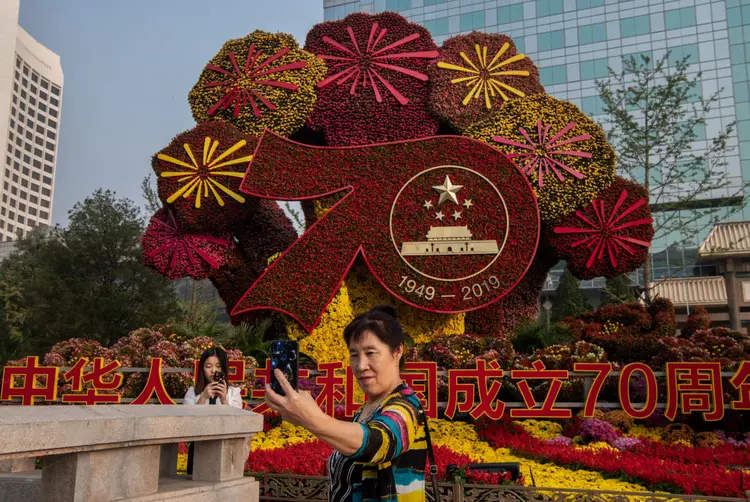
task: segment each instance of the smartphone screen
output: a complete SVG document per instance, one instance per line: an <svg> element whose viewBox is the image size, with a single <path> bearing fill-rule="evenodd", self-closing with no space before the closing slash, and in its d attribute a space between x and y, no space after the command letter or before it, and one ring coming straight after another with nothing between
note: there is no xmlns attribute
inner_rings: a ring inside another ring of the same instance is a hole
<svg viewBox="0 0 750 502"><path fill-rule="evenodd" d="M274 340L271 345L271 372L270 385L273 391L281 395L285 394L274 373L275 368L281 369L292 387L296 390L298 387L298 342L295 340Z"/></svg>

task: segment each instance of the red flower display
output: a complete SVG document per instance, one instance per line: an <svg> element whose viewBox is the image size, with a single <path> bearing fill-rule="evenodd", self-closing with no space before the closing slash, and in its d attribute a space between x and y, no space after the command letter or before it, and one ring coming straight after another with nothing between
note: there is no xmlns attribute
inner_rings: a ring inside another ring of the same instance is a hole
<svg viewBox="0 0 750 502"><path fill-rule="evenodd" d="M357 255L362 253L372 273L388 291L411 305L434 312L457 312L477 309L502 297L523 277L535 253L539 232L538 212L533 192L526 178L496 150L480 142L460 137L442 137L357 148L314 148L295 143L268 132L262 138L241 189L256 196L279 199L315 198L331 193L349 191L344 197L306 232L250 289L233 311L235 315L251 309L272 308L293 315L307 330L312 330Z"/></svg>
<svg viewBox="0 0 750 502"><path fill-rule="evenodd" d="M647 192L643 187L634 183L618 178L616 182L606 189L585 208L565 217L555 227L548 237L561 258L568 261L568 266L572 273L582 280L602 276L611 278L637 269L646 258L654 232Z"/></svg>
<svg viewBox="0 0 750 502"><path fill-rule="evenodd" d="M219 268L226 263L233 247L230 235L226 234L219 237L208 235L189 234L182 231L176 221L172 212L168 208L163 208L153 215L141 242L143 250L143 263L171 279L178 279L184 277L191 277L197 280L202 280L208 278L212 271Z"/></svg>
<svg viewBox="0 0 750 502"><path fill-rule="evenodd" d="M221 232L248 219L257 202L248 199L239 192L239 187L257 141L254 137L245 135L230 124L220 121L203 122L194 128L175 137L169 145L152 158L152 166L158 177L158 192L163 203L174 211L174 215L182 230L189 233Z"/></svg>
<svg viewBox="0 0 750 502"><path fill-rule="evenodd" d="M475 31L469 34L456 36L446 40L441 48L438 63L429 69L431 88L429 99L430 110L437 116L461 131L471 124L491 115L508 101L531 94L541 94L545 92L539 78L538 68L528 57L518 52L511 38L501 34L489 34Z"/></svg>
<svg viewBox="0 0 750 502"><path fill-rule="evenodd" d="M342 20L318 24L308 33L305 49L317 55L327 63L328 76L318 84L318 101L308 123L314 128L322 129L328 145L357 145L406 139L433 135L438 130L438 122L427 111L428 78L426 72L431 60L438 57L438 51L428 31L422 26L409 22L398 14L387 12L375 16L362 13L351 14Z"/></svg>

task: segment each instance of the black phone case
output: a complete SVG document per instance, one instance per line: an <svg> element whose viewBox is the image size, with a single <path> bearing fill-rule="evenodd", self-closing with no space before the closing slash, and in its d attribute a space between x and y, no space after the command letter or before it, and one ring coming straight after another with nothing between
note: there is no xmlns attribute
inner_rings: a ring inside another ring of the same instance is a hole
<svg viewBox="0 0 750 502"><path fill-rule="evenodd" d="M272 390L281 395L285 394L274 373L275 368L281 369L284 373L291 386L296 390L298 387L298 342L295 340L274 340L271 345L271 366L270 385Z"/></svg>

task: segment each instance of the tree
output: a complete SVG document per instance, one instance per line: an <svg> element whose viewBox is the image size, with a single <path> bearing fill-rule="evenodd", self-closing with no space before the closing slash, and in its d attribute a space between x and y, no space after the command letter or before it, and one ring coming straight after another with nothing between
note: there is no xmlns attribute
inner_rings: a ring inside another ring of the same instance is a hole
<svg viewBox="0 0 750 502"><path fill-rule="evenodd" d="M734 123L712 132L714 124L707 128L709 114L718 101L722 88L707 99L702 98L699 84L702 73L688 74L690 55L676 62L668 52L661 60L653 61L647 56L623 58L623 69L619 74L610 69L610 79L596 82L609 128L607 135L617 154L619 174L642 184L651 195L651 207L655 217L655 240L664 237L671 239L678 238L680 243L692 238L717 222L742 209L744 194L743 186L733 186L725 169L726 144L734 128ZM693 151L693 141L699 138L698 133L708 128L710 135L705 149ZM651 255L644 265L646 299L650 300Z"/></svg>
<svg viewBox="0 0 750 502"><path fill-rule="evenodd" d="M566 267L562 275L553 301L553 305L551 311L551 319L553 323L557 323L570 316L575 317L591 309L580 287L579 282Z"/></svg>
<svg viewBox="0 0 750 502"><path fill-rule="evenodd" d="M605 288L602 292L604 297L602 304L618 304L635 302L636 298L633 292L630 278L626 275L621 275L611 279L607 279Z"/></svg>
<svg viewBox="0 0 750 502"><path fill-rule="evenodd" d="M141 191L145 202L144 205L147 211L152 214L161 209L163 205L158 195L158 193L152 181L152 175L148 174L141 182Z"/></svg>
<svg viewBox="0 0 750 502"><path fill-rule="evenodd" d="M116 198L113 192L99 190L69 211L69 225L67 229L36 229L18 241L18 251L0 265L0 276L13 279L13 283L18 289L25 315L21 329L25 351L41 355L55 343L73 337L85 337L109 345L133 329L164 322L176 312L176 296L171 282L142 265L140 241L145 225L139 209L129 200Z"/></svg>

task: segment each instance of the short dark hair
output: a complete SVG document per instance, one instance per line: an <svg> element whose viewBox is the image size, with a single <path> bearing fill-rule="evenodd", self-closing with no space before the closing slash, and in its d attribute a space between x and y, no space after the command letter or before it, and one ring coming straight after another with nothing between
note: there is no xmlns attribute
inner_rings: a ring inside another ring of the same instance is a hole
<svg viewBox="0 0 750 502"><path fill-rule="evenodd" d="M195 389L196 396L202 393L208 383L206 380L203 368L205 362L209 357L216 356L221 364L222 370L225 374L228 372L228 357L226 352L222 348L216 347L212 347L203 352L199 361L198 372Z"/></svg>
<svg viewBox="0 0 750 502"><path fill-rule="evenodd" d="M380 305L375 307L368 312L355 317L344 330L344 339L348 348L352 342L356 342L362 335L366 331L372 332L380 341L384 343L394 352L400 347L402 347L405 341L405 336L402 328L396 318L397 314L394 308L388 305ZM401 360L401 366L404 362L403 356Z"/></svg>

